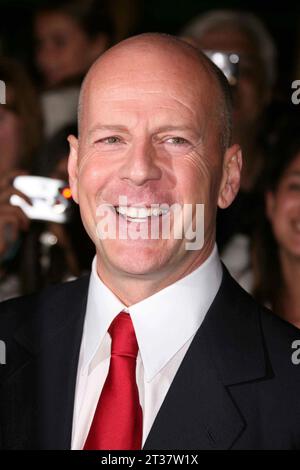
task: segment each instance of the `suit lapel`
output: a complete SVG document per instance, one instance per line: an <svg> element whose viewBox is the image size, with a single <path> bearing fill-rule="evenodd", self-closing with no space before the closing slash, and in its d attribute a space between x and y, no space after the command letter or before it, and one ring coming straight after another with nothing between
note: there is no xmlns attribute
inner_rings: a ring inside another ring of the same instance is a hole
<svg viewBox="0 0 300 470"><path fill-rule="evenodd" d="M217 375L215 367L210 361L203 334L199 334L190 347L166 396L143 448L148 449L228 449L235 439L242 431L245 424L234 406L228 393Z"/></svg>
<svg viewBox="0 0 300 470"><path fill-rule="evenodd" d="M265 359L259 322L259 312L253 301L236 284L224 267L222 284L216 297L207 314L203 323L197 332L181 364L155 420L142 449L229 449L246 427L246 421L232 400L228 386L239 383L260 379L266 375Z"/></svg>

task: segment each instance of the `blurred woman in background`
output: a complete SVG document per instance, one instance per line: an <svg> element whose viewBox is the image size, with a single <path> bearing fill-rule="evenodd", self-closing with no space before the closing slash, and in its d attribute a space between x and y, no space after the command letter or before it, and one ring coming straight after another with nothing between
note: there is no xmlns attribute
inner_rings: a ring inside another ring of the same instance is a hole
<svg viewBox="0 0 300 470"><path fill-rule="evenodd" d="M21 258L17 256L24 241L24 233L29 230L30 223L21 209L10 204L10 198L12 194L20 194L12 185L13 178L18 175L30 173L36 162L36 158L42 141L42 121L38 98L34 88L22 66L14 60L2 58L0 62L0 76L6 87L6 103L0 105L0 299L18 294L20 290L20 280L17 274L20 270Z"/></svg>
<svg viewBox="0 0 300 470"><path fill-rule="evenodd" d="M37 152L41 143L42 133L42 122L38 99L36 92L28 76L20 63L8 58L0 58L0 74L1 80L6 84L6 103L0 106L0 150L1 154L0 163L0 176L16 168L21 168L27 171L31 170Z"/></svg>
<svg viewBox="0 0 300 470"><path fill-rule="evenodd" d="M91 65L113 42L113 30L112 23L105 0L70 0L56 1L43 2L38 8L34 16L35 63L40 75L42 95L42 106L45 123L45 132L47 137L53 135L59 128L76 121L77 105L81 82L85 74Z"/></svg>
<svg viewBox="0 0 300 470"><path fill-rule="evenodd" d="M43 142L42 135L41 117L38 98L33 87L23 69L19 64L11 60L3 59L0 63L0 75L6 85L6 104L0 105L0 300L6 299L33 292L51 283L69 280L89 270L94 253L93 246L83 228L77 207L74 203L72 218L65 224L43 222L29 219L20 207L12 205L10 201L11 196L16 194L31 204L30 200L13 186L13 180L17 175L32 174L68 181L67 164L69 148L67 138L70 133L76 134L76 127L72 126L61 129L50 139Z"/></svg>
<svg viewBox="0 0 300 470"><path fill-rule="evenodd" d="M285 121L277 132L278 136L273 143L265 178L265 210L261 217L261 221L254 237L253 264L254 283L252 292L258 301L265 304L287 321L300 328L300 116L297 114Z"/></svg>
<svg viewBox="0 0 300 470"><path fill-rule="evenodd" d="M74 79L81 79L95 59L110 46L112 39L112 28L104 0L65 0L57 2L52 0L51 2L43 2L36 12L34 20L34 30L36 46L36 63L45 87L52 87Z"/></svg>

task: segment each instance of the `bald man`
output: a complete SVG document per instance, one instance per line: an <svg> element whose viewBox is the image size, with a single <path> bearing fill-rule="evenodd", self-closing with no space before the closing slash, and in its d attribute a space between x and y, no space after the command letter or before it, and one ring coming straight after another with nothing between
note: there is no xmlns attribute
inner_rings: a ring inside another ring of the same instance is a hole
<svg viewBox="0 0 300 470"><path fill-rule="evenodd" d="M215 243L216 209L230 206L239 188L242 159L240 145L231 143L231 102L226 80L216 67L195 48L176 38L158 34L145 34L125 40L102 55L90 69L82 86L79 107L79 136L70 136L69 176L73 198L79 204L83 223L95 246L96 255L89 275L72 282L50 287L38 294L8 301L0 305L0 338L6 346L6 364L0 367L0 447L7 449L145 449L300 449L300 378L295 349L300 331L258 305L236 284L220 261Z"/></svg>

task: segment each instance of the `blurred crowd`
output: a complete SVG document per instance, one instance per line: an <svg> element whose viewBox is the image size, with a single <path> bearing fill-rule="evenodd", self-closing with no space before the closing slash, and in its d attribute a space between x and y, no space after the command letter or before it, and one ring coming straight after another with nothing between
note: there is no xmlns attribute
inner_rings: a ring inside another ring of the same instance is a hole
<svg viewBox="0 0 300 470"><path fill-rule="evenodd" d="M0 104L0 300L32 292L50 283L72 279L90 270L94 248L83 228L77 206L71 201L70 216L63 223L32 218L18 204L12 204L12 195L18 195L31 205L30 198L14 186L15 177L33 175L61 180L67 187L68 135L77 134L76 121L78 96L82 79L92 62L109 47L130 34L133 11L124 11L116 19L104 0L63 0L59 2L44 2L34 11L32 22L35 45L33 61L36 73L31 75L28 68L12 57L0 57L0 79L6 84L6 104ZM300 124L298 107L288 99L282 97L276 88L278 65L278 51L274 40L262 21L251 12L232 10L212 10L195 17L178 32L178 36L204 51L224 72L231 86L233 101L233 141L241 145L243 152L243 164L241 189L234 203L227 210L220 210L217 216L217 242L221 257L233 276L244 288L276 313L300 328L300 204ZM295 57L294 69L300 71L300 60Z"/></svg>

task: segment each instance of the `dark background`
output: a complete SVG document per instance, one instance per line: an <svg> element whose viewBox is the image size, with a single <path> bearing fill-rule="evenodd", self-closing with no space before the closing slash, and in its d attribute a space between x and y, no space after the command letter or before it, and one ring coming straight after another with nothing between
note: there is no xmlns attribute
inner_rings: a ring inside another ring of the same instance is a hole
<svg viewBox="0 0 300 470"><path fill-rule="evenodd" d="M300 2L290 0L279 2L268 0L262 1L254 0L250 1L230 0L218 1L212 0L112 0L110 2L112 11L124 11L133 18L130 34L148 31L157 31L177 34L186 23L194 17L207 10L218 8L232 8L251 11L261 18L268 28L275 40L279 53L278 87L283 94L290 93L291 81L300 77L295 76L294 64L296 52L300 42ZM14 56L30 66L32 42L31 35L31 17L35 7L43 2L40 0L0 0L0 51L5 54Z"/></svg>

